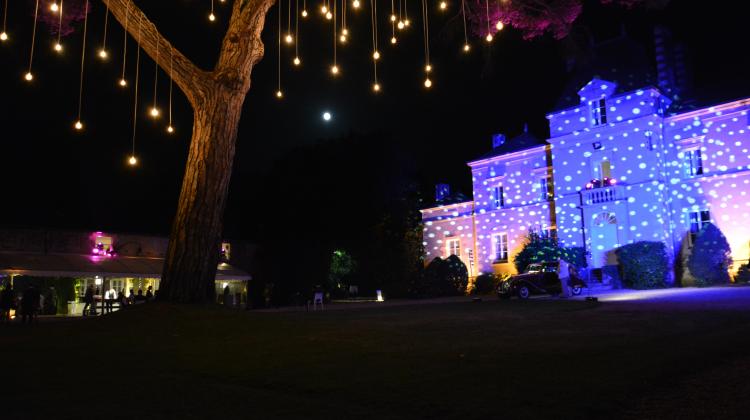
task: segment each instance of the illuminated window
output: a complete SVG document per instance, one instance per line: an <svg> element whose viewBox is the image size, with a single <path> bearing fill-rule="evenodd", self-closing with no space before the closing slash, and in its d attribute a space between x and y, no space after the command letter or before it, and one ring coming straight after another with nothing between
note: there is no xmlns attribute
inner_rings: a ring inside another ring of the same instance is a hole
<svg viewBox="0 0 750 420"><path fill-rule="evenodd" d="M591 108L592 122L594 126L602 125L607 123L606 104L606 100L603 98L591 102Z"/></svg>
<svg viewBox="0 0 750 420"><path fill-rule="evenodd" d="M551 199L554 195L553 185L550 178L545 176L545 177L540 178L539 183L539 187L540 199L543 201L547 201Z"/></svg>
<svg viewBox="0 0 750 420"><path fill-rule="evenodd" d="M460 239L456 238L452 238L454 239L450 239L446 240L446 252L448 256L453 255L459 256L461 255L460 251Z"/></svg>
<svg viewBox="0 0 750 420"><path fill-rule="evenodd" d="M499 233L492 236L492 241L494 256L494 263L508 263L508 242L507 233Z"/></svg>
<svg viewBox="0 0 750 420"><path fill-rule="evenodd" d="M597 164L597 169L599 172L599 177L602 179L607 178L611 178L611 163L608 159L604 159Z"/></svg>
<svg viewBox="0 0 750 420"><path fill-rule="evenodd" d="M694 149L686 150L684 153L684 164L687 176L695 176L702 175L703 171L702 156L700 148L696 148Z"/></svg>
<svg viewBox="0 0 750 420"><path fill-rule="evenodd" d="M504 205L504 191L503 186L498 186L493 189L493 208L498 209L503 207Z"/></svg>
<svg viewBox="0 0 750 420"><path fill-rule="evenodd" d="M689 215L690 230L689 234L690 244L692 245L695 241L698 234L703 228L706 224L710 223L710 211L706 210L701 210L703 211L690 212Z"/></svg>

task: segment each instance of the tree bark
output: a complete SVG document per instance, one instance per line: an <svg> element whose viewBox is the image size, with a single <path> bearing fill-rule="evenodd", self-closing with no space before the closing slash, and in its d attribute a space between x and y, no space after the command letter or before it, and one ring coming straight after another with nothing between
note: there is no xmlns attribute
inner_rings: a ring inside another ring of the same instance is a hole
<svg viewBox="0 0 750 420"><path fill-rule="evenodd" d="M109 8L115 18L124 26L128 18L128 32L139 41L140 47L165 70L169 71L169 54L158 55L156 51L172 51L173 60L172 64L174 81L187 97L194 110L193 133L176 215L173 223L158 295L160 300L183 303L199 303L213 300L215 296L215 283L222 233L222 222L233 164L238 128L245 97L250 88L252 67L262 58L264 51L260 36L268 10L276 0L235 0L227 32L222 43L219 59L213 71L209 72L199 69L163 37L155 26L131 0L102 0Z"/></svg>

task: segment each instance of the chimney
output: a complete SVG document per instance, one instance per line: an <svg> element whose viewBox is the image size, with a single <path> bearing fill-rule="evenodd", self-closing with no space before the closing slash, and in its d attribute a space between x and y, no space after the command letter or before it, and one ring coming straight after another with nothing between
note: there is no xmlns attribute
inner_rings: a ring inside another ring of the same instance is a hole
<svg viewBox="0 0 750 420"><path fill-rule="evenodd" d="M440 183L436 185L436 202L442 202L449 198L450 196L450 184Z"/></svg>
<svg viewBox="0 0 750 420"><path fill-rule="evenodd" d="M492 142L493 150L501 146L505 143L506 136L503 134L496 134L492 135Z"/></svg>

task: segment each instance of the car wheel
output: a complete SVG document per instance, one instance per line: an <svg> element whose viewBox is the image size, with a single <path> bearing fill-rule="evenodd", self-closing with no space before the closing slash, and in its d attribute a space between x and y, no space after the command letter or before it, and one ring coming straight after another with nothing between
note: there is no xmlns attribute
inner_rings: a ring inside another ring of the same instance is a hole
<svg viewBox="0 0 750 420"><path fill-rule="evenodd" d="M576 285L571 288L571 290L572 294L576 296L580 295L582 292L582 288L580 285Z"/></svg>
<svg viewBox="0 0 750 420"><path fill-rule="evenodd" d="M528 299L530 295L530 291L528 287L526 286L520 286L518 289L518 294L519 298L524 299Z"/></svg>

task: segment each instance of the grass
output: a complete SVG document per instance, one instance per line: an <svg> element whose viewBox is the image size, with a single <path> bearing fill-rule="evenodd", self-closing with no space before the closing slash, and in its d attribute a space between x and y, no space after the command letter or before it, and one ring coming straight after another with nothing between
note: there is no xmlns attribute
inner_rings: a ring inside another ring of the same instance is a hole
<svg viewBox="0 0 750 420"><path fill-rule="evenodd" d="M32 327L0 326L0 346L3 350L2 380L14 386L4 387L4 418L61 417L161 418L165 417L206 418L229 416L248 418L579 418L624 417L688 407L681 400L710 401L711 388L705 381L727 382L716 370L736 371L737 363L744 367L749 343L750 311L712 310L665 310L646 305L544 300L452 303L319 312L266 313L231 311L219 307L147 305L100 318L41 323Z"/></svg>

